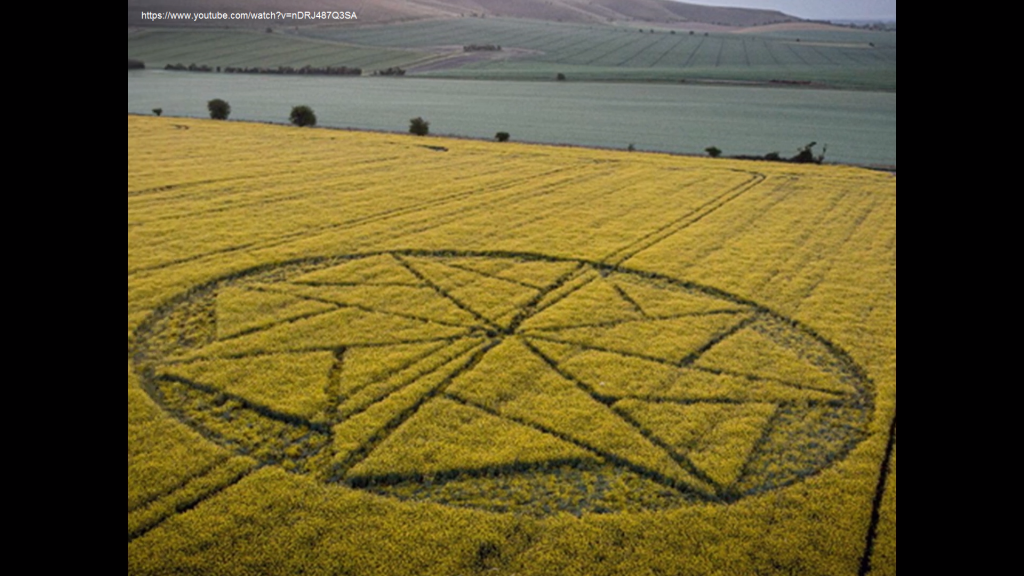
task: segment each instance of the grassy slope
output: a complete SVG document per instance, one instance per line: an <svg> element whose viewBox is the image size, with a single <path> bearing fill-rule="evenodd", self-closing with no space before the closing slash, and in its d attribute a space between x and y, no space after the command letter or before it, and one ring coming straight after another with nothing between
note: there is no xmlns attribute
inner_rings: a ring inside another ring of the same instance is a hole
<svg viewBox="0 0 1024 576"><path fill-rule="evenodd" d="M562 71L571 79L649 81L703 80L708 81L797 82L848 88L896 90L896 34L844 30L773 33L769 35L721 33L695 34L673 30L560 23L501 18L459 18L367 27L350 26L303 28L295 32L271 34L235 31L152 30L128 35L128 57L144 60L152 67L170 63L247 66L310 65L358 66L368 71L396 65L410 69L410 74L489 79L547 79ZM467 59L460 47L469 44L495 44L504 47L502 52L478 53Z"/></svg>
<svg viewBox="0 0 1024 576"><path fill-rule="evenodd" d="M729 26L747 26L777 22L795 21L793 17L771 10L724 8L662 0L375 0L371 2L360 0L327 0L320 2L305 0L224 0L215 7L222 11L342 11L356 11L360 23L385 23L426 18L451 18L463 16L498 16L586 23L627 22L671 23L689 22L710 23ZM212 7L203 0L130 0L127 18L130 25L139 23L141 11L176 11L207 12ZM259 22L251 22L250 27L262 28ZM246 26L246 22L231 22L236 26ZM300 26L318 23L297 21ZM210 26L199 22L199 26Z"/></svg>
<svg viewBox="0 0 1024 576"><path fill-rule="evenodd" d="M423 60L427 55L415 51L376 46L360 46L327 40L261 32L181 29L145 29L128 34L128 57L144 61L151 68L160 68L167 64L203 64L211 66L262 67L293 66L344 66L368 69L385 68L392 66L408 66Z"/></svg>
<svg viewBox="0 0 1024 576"><path fill-rule="evenodd" d="M853 575L859 567L889 421L895 410L895 178L852 168L752 164L601 151L435 139L428 143L448 147L445 155L423 148L418 138L193 120L128 117L128 348L135 328L155 306L195 284L258 264L302 256L404 248L529 250L598 260L640 240L680 215L678 205L688 192L634 187L627 202L615 174L627 174L641 182L672 182L672 174L719 170L762 173L766 180L713 214L633 254L628 266L708 283L758 301L819 329L863 366L878 388L877 410L869 438L841 462L800 484L728 505L685 506L668 512L551 517L540 520L392 500L268 468L241 472L242 479L223 490L204 492L199 504L128 543L129 573L310 574L788 574ZM188 469L200 475L225 456L159 410L140 392L129 360L129 506L161 496L147 493L146 479L183 471L180 463L146 448L172 439L190 459ZM895 476L884 498L874 573L895 574ZM514 188L438 203L439 195L476 190L492 166L519 165ZM574 185L537 186L552 168L570 171ZM215 468L202 478L226 477Z"/></svg>
<svg viewBox="0 0 1024 576"><path fill-rule="evenodd" d="M895 89L896 52L895 35L852 31L814 32L813 43L793 32L788 35L759 36L754 33L736 34L725 33L693 34L663 29L577 25L509 19L461 19L403 24L379 28L334 28L308 32L325 37L360 44L426 49L442 45L497 44L506 49L506 54L494 53L488 58L454 69L428 72L437 75L496 78L547 78L560 70L573 78L651 80L707 79L761 81L781 80L818 82L840 86ZM515 54L512 49L526 49L528 54Z"/></svg>

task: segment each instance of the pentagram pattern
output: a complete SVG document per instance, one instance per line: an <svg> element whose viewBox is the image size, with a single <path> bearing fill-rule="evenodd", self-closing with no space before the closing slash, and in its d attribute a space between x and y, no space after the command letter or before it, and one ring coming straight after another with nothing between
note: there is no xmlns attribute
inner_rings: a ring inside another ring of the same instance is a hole
<svg viewBox="0 0 1024 576"><path fill-rule="evenodd" d="M662 508L703 501L726 502L798 482L844 456L864 435L873 407L873 387L846 354L802 325L743 298L676 279L583 261L510 253L437 253L408 251L305 260L259 268L195 288L155 312L138 330L134 360L148 392L160 405L214 442L268 465L396 497L531 514L601 512Z"/></svg>

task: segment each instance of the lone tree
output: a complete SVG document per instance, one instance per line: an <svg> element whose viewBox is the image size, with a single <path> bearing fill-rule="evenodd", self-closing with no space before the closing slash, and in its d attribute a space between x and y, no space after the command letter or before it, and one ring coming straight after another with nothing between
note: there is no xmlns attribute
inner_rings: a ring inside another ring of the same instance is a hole
<svg viewBox="0 0 1024 576"><path fill-rule="evenodd" d="M303 105L293 106L290 115L290 122L298 127L312 126L316 125L317 119L315 113L309 106Z"/></svg>
<svg viewBox="0 0 1024 576"><path fill-rule="evenodd" d="M219 98L208 101L207 106L211 119L220 120L225 120L229 117L231 110L229 103Z"/></svg>
<svg viewBox="0 0 1024 576"><path fill-rule="evenodd" d="M709 156L713 158L717 158L721 155L722 151L715 146L710 146L705 149Z"/></svg>
<svg viewBox="0 0 1024 576"><path fill-rule="evenodd" d="M496 132L495 139L499 142L507 142L510 138L510 134L504 131Z"/></svg>
<svg viewBox="0 0 1024 576"><path fill-rule="evenodd" d="M422 117L417 117L410 120L409 132L414 135L423 136L427 135L429 132L429 122L425 121Z"/></svg>

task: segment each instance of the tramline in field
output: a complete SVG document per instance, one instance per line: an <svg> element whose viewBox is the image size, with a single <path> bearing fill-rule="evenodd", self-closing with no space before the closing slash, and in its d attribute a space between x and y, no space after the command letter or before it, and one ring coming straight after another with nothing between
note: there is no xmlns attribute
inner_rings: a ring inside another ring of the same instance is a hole
<svg viewBox="0 0 1024 576"><path fill-rule="evenodd" d="M895 574L895 176L848 167L790 165L210 121L128 117L128 489L129 573L214 572L221 574L615 574L630 573Z"/></svg>

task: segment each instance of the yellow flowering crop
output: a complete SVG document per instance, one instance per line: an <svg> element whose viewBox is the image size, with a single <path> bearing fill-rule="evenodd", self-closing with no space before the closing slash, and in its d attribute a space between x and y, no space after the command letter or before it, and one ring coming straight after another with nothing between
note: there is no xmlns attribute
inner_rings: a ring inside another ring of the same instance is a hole
<svg viewBox="0 0 1024 576"><path fill-rule="evenodd" d="M805 166L197 120L128 117L128 574L349 574L354 575L895 574L896 176L838 166Z"/></svg>

